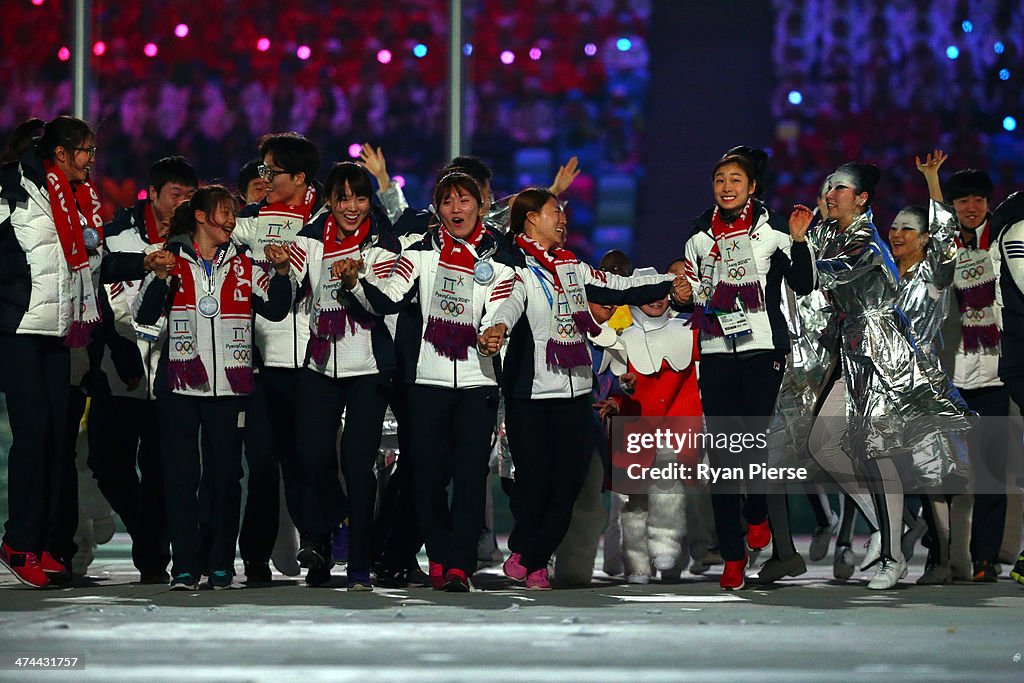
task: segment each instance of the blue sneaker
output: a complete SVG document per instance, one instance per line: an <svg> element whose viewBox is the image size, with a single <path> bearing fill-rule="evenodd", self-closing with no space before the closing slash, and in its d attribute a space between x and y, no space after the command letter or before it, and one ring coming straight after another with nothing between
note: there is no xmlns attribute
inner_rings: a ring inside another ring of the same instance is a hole
<svg viewBox="0 0 1024 683"><path fill-rule="evenodd" d="M208 580L208 585L213 589L218 590L232 588L233 572L226 570L216 570L211 573Z"/></svg>
<svg viewBox="0 0 1024 683"><path fill-rule="evenodd" d="M194 591L198 590L198 579L189 573L182 573L175 576L170 583L170 591Z"/></svg>
<svg viewBox="0 0 1024 683"><path fill-rule="evenodd" d="M333 564L338 565L347 564L349 556L349 525L346 518L333 532L332 537L331 553Z"/></svg>

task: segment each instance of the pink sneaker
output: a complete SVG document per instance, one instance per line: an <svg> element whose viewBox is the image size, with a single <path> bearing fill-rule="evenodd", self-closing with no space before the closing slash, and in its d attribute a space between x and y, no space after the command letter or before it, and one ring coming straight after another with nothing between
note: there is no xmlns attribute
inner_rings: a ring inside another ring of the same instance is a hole
<svg viewBox="0 0 1024 683"><path fill-rule="evenodd" d="M503 565L503 573L509 578L516 581L524 581L527 577L529 572L525 566L521 562L521 555L513 552Z"/></svg>
<svg viewBox="0 0 1024 683"><path fill-rule="evenodd" d="M526 579L526 588L529 590L551 590L551 586L548 577L548 572L547 567L530 572Z"/></svg>

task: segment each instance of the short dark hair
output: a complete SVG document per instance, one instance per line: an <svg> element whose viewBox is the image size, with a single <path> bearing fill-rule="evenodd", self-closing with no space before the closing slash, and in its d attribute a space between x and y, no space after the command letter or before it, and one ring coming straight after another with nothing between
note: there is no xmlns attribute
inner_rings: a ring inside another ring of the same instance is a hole
<svg viewBox="0 0 1024 683"><path fill-rule="evenodd" d="M549 201L556 198L548 189L534 186L525 189L518 193L511 207L509 231L512 234L519 234L525 232L525 221L529 212L539 212Z"/></svg>
<svg viewBox="0 0 1024 683"><path fill-rule="evenodd" d="M945 199L949 201L969 196L981 196L990 200L994 187L991 177L984 171L976 169L964 169L953 174L945 185Z"/></svg>
<svg viewBox="0 0 1024 683"><path fill-rule="evenodd" d="M249 184L254 180L260 177L259 167L262 163L260 159L254 159L245 163L240 169L238 179L238 191L243 200L245 200Z"/></svg>
<svg viewBox="0 0 1024 683"><path fill-rule="evenodd" d="M599 269L605 271L626 276L631 276L634 271L634 266L630 257L623 251L616 249L612 249L605 253L599 264Z"/></svg>
<svg viewBox="0 0 1024 683"><path fill-rule="evenodd" d="M460 172L470 176L482 187L485 183L489 183L493 176L493 173L489 166L478 157L470 155L454 157L441 171L440 178L454 172Z"/></svg>
<svg viewBox="0 0 1024 683"><path fill-rule="evenodd" d="M193 167L184 156L177 155L163 158L157 161L151 166L149 174L149 185L155 188L156 193L159 193L164 185L170 182L176 183L188 187L197 188L199 184L199 179Z"/></svg>
<svg viewBox="0 0 1024 683"><path fill-rule="evenodd" d="M332 201L341 198L346 182L356 197L373 197L373 186L371 178L367 170L359 164L349 161L335 163L328 175L324 185L325 196Z"/></svg>
<svg viewBox="0 0 1024 683"><path fill-rule="evenodd" d="M475 179L467 174L460 172L453 172L444 176L437 182L433 194L433 203L436 210L438 210L443 200L454 191L458 190L462 190L469 194L477 201L478 205L483 205L482 192L480 186Z"/></svg>
<svg viewBox="0 0 1024 683"><path fill-rule="evenodd" d="M233 214L237 208L237 201L227 188L221 185L207 185L197 190L190 199L179 204L172 217L169 234L171 236L194 233L197 227L195 216L195 211L202 211L208 214L223 204L230 204Z"/></svg>
<svg viewBox="0 0 1024 683"><path fill-rule="evenodd" d="M275 163L289 174L305 173L306 185L312 184L319 170L321 162L321 155L317 147L310 140L296 132L269 134L260 139L259 146L259 152L261 160L269 154L273 157Z"/></svg>

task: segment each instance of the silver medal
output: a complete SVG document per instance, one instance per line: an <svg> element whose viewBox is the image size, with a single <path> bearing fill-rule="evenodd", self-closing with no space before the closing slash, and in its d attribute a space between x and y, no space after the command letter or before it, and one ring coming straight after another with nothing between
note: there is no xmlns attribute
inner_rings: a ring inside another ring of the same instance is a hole
<svg viewBox="0 0 1024 683"><path fill-rule="evenodd" d="M494 278L494 269L492 264L487 261L477 261L474 266L474 279L476 283L483 285L489 284Z"/></svg>
<svg viewBox="0 0 1024 683"><path fill-rule="evenodd" d="M96 229L87 227L83 229L83 237L84 245L87 250L93 251L97 250L100 245L100 237L98 232Z"/></svg>
<svg viewBox="0 0 1024 683"><path fill-rule="evenodd" d="M205 295L199 299L197 309L202 316L209 318L216 316L219 311L219 302L217 298L211 295Z"/></svg>

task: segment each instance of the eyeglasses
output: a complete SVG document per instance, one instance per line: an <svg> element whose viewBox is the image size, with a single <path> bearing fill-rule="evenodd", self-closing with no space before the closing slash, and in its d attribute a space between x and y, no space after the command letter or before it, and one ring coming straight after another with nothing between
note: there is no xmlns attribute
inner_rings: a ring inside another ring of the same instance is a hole
<svg viewBox="0 0 1024 683"><path fill-rule="evenodd" d="M72 148L76 151L86 152L90 159L94 159L96 155L97 150L97 146L93 145L88 147L78 147Z"/></svg>
<svg viewBox="0 0 1024 683"><path fill-rule="evenodd" d="M261 177L269 182L273 182L274 178L278 175L283 174L290 174L290 172L282 169L280 170L271 168L265 164L261 164L258 168L258 172Z"/></svg>

